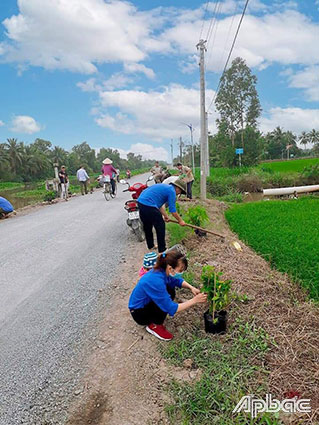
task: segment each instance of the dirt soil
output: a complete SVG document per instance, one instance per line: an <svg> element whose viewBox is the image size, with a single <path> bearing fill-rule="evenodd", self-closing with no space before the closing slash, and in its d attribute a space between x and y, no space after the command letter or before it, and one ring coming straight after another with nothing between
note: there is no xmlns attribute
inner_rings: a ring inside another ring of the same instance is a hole
<svg viewBox="0 0 319 425"><path fill-rule="evenodd" d="M230 321L239 316L250 322L253 316L256 323L264 328L273 340L265 367L270 371L269 380L269 391L275 396L282 400L292 391L298 393L303 398L311 398L312 413L300 421L288 423L319 424L319 346L318 342L319 322L319 309L312 303L308 301L302 290L285 275L271 269L268 263L241 242L230 230L224 218L224 209L228 207L223 202L207 201L207 207L211 219L210 228L226 236L225 241L212 235L201 239L194 235L184 243L191 253L190 268L198 276L203 265L210 264L223 271L226 278L233 280L233 288L238 294L247 295L250 300L246 303L236 303L230 307ZM81 393L75 396L74 402L70 409L68 425L134 425L169 424L163 407L170 400L165 388L167 383L173 378L191 382L199 377L200 371L194 371L187 367L172 367L161 357L158 345L163 343L147 333L144 328L136 325L130 316L127 306L129 296L137 280L138 267L142 262L143 255L147 252L144 244L134 245L134 257L126 262L120 275L121 279L113 284L114 301L100 325L99 337L96 346L88 360L88 372L84 379ZM166 321L167 328L178 338L180 327L192 329L192 322L197 321L205 307L203 306L176 316ZM237 251L231 242L238 241L243 251ZM186 297L183 291L177 301L181 301Z"/></svg>

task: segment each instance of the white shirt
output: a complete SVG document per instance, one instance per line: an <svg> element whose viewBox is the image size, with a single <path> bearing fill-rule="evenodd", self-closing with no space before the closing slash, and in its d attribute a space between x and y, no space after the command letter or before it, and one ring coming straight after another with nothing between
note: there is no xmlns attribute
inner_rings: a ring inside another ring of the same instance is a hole
<svg viewBox="0 0 319 425"><path fill-rule="evenodd" d="M82 168L77 171L77 177L78 181L86 181L90 178L89 177L85 169Z"/></svg>

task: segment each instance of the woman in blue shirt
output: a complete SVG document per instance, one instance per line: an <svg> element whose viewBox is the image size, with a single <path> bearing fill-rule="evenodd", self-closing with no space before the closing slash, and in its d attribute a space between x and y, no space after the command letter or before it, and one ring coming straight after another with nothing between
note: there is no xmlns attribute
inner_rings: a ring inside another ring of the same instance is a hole
<svg viewBox="0 0 319 425"><path fill-rule="evenodd" d="M10 213L14 211L12 204L5 198L4 197L0 197L0 217L4 216L5 217Z"/></svg>
<svg viewBox="0 0 319 425"><path fill-rule="evenodd" d="M174 336L167 331L163 324L168 313L171 317L177 313L187 309L196 304L206 302L207 298L206 294L201 293L199 289L194 287L179 277L174 276L178 272L183 254L174 251L169 253L163 253L158 258L155 267L150 271L140 278L130 297L128 306L134 320L141 325L146 325L146 330L161 340L170 341ZM194 297L184 303L177 303L172 300L175 298L175 287L190 289Z"/></svg>
<svg viewBox="0 0 319 425"><path fill-rule="evenodd" d="M160 253L166 251L165 240L165 221L169 221L169 217L165 209L165 204L168 204L169 211L176 219L181 226L185 226L185 223L177 212L176 207L176 195L182 194L186 194L186 183L179 179L169 185L163 184L157 184L149 187L142 192L138 199L140 217L143 224L147 245L150 251L155 250L153 232L153 226L156 232L158 245L158 252Z"/></svg>

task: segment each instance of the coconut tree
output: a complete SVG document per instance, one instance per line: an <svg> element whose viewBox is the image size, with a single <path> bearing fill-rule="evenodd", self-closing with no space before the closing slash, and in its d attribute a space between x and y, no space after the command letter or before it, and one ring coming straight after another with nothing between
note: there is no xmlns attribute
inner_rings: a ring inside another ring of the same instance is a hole
<svg viewBox="0 0 319 425"><path fill-rule="evenodd" d="M65 163L68 155L68 152L64 149L58 146L54 146L54 147L50 155L51 157L52 162L55 163L59 164L60 166Z"/></svg>
<svg viewBox="0 0 319 425"><path fill-rule="evenodd" d="M6 150L11 169L14 174L17 174L18 167L22 164L22 162L24 147L22 142L18 142L18 140L14 138L8 138L6 144Z"/></svg>
<svg viewBox="0 0 319 425"><path fill-rule="evenodd" d="M299 143L303 145L304 145L305 148L306 146L310 141L309 136L310 135L306 132L304 131L300 134L299 139Z"/></svg>
<svg viewBox="0 0 319 425"><path fill-rule="evenodd" d="M308 136L309 143L313 144L314 145L318 143L319 143L319 131L318 131L314 129L313 129L307 134Z"/></svg>

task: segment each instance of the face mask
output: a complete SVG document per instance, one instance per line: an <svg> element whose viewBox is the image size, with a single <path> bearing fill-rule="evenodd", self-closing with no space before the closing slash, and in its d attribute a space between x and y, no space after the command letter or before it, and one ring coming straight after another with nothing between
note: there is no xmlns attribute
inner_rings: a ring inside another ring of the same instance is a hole
<svg viewBox="0 0 319 425"><path fill-rule="evenodd" d="M178 278L183 278L183 273L177 273L177 272L174 274L170 274L171 277Z"/></svg>

